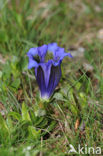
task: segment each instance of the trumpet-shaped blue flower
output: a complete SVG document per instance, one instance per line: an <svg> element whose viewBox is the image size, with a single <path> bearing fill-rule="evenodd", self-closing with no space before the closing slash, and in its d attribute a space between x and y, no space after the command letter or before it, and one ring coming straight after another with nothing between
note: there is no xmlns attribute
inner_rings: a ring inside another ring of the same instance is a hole
<svg viewBox="0 0 103 156"><path fill-rule="evenodd" d="M39 47L32 48L28 51L27 55L29 58L29 59L28 69L34 68L35 70L35 74L38 85L40 90L41 98L46 99L50 98L50 97L53 93L54 90L58 84L60 80L61 76L61 64L64 57L67 56L72 58L72 55L70 53L66 53L64 49L58 46L57 43L50 43L50 44ZM46 57L48 54L52 54L53 56L53 58L47 61L46 62Z"/></svg>

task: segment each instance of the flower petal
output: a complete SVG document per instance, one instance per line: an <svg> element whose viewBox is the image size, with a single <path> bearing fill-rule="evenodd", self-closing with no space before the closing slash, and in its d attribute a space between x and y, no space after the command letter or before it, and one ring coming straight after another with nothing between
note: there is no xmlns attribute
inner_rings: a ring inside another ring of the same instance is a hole
<svg viewBox="0 0 103 156"><path fill-rule="evenodd" d="M57 50L58 46L57 43L51 43L49 44L48 45L48 51L53 53Z"/></svg>
<svg viewBox="0 0 103 156"><path fill-rule="evenodd" d="M36 68L35 69L35 73L37 82L39 86L42 99L43 98L48 98L52 95L55 88L58 84L60 80L61 74L61 68L59 63L59 65L55 65L54 67L53 62L53 60L49 60L47 63L43 63L39 64L40 65Z"/></svg>
<svg viewBox="0 0 103 156"><path fill-rule="evenodd" d="M33 59L29 59L28 69L30 69L34 67L38 67L38 63L34 60Z"/></svg>
<svg viewBox="0 0 103 156"><path fill-rule="evenodd" d="M64 49L65 48L61 48L59 47L55 52L54 60L60 60L58 59L62 60L65 56L71 57L72 59L72 55L70 53L66 53Z"/></svg>
<svg viewBox="0 0 103 156"><path fill-rule="evenodd" d="M66 56L73 58L72 57L72 56L70 53L66 53L64 49L65 48L62 48L57 45L57 43L50 43L49 45L48 43L48 48L49 52L52 52L54 57L54 60L58 62L60 59L62 62L62 59ZM60 63L58 63L58 64L59 64Z"/></svg>
<svg viewBox="0 0 103 156"><path fill-rule="evenodd" d="M43 62L45 61L45 56L47 52L47 47L49 46L46 45L42 45L44 46L38 47L38 54L40 58L40 61Z"/></svg>
<svg viewBox="0 0 103 156"><path fill-rule="evenodd" d="M32 57L38 55L38 48L37 47L35 48L30 48L30 49L27 54L27 56L30 58L34 58Z"/></svg>
<svg viewBox="0 0 103 156"><path fill-rule="evenodd" d="M30 69L34 67L37 67L38 65L38 64L34 59L33 57L37 55L38 55L38 48L30 48L30 49L27 54L27 55L29 58L28 70L29 69Z"/></svg>
<svg viewBox="0 0 103 156"><path fill-rule="evenodd" d="M45 97L47 92L46 91L45 81L44 74L43 70L41 66L37 67L39 68L35 68L36 75L35 73L37 82L38 83L41 95L41 97Z"/></svg>
<svg viewBox="0 0 103 156"><path fill-rule="evenodd" d="M48 86L47 91L49 97L52 95L54 90L58 84L60 80L61 76L61 67L59 63L59 66L53 66L52 64L51 71L51 72Z"/></svg>
<svg viewBox="0 0 103 156"><path fill-rule="evenodd" d="M47 89L49 81L51 71L52 61L53 60L50 60L46 63L42 63L40 64L43 70L44 73L45 85Z"/></svg>

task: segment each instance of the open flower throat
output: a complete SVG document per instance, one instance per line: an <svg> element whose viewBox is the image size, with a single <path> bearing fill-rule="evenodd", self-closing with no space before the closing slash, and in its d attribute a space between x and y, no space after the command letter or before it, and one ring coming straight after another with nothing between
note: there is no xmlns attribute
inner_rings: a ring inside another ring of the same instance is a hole
<svg viewBox="0 0 103 156"><path fill-rule="evenodd" d="M51 59L53 59L54 61L53 54L47 51L46 55L44 59L44 61L45 63L49 61ZM39 63L40 63L40 57L37 55L32 58Z"/></svg>
<svg viewBox="0 0 103 156"><path fill-rule="evenodd" d="M63 50L65 49L60 47L56 44L58 43L52 43L50 44L41 46L41 47L32 48L28 51L27 55L29 58L28 70L29 69L34 68L35 70L35 74L36 78L40 91L41 98L45 99L51 98L49 97L53 94L54 90L58 84L60 80L61 76L61 65L62 61L65 56L71 57L73 56L69 53L67 53Z"/></svg>

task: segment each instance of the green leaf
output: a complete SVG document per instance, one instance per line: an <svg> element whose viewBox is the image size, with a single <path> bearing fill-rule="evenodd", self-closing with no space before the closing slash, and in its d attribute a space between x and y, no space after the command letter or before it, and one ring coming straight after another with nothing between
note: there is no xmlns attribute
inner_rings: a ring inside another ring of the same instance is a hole
<svg viewBox="0 0 103 156"><path fill-rule="evenodd" d="M15 13L15 17L17 22L19 25L20 26L22 27L22 15L20 14Z"/></svg>
<svg viewBox="0 0 103 156"><path fill-rule="evenodd" d="M28 69L28 58L26 57L21 57L20 62L21 70L23 71L27 71Z"/></svg>
<svg viewBox="0 0 103 156"><path fill-rule="evenodd" d="M0 115L0 138L3 142L5 139L5 142L8 141L9 137L9 130L7 126L6 122L3 118L1 114Z"/></svg>
<svg viewBox="0 0 103 156"><path fill-rule="evenodd" d="M31 119L26 106L24 102L23 101L22 108L22 120L31 121Z"/></svg>
<svg viewBox="0 0 103 156"><path fill-rule="evenodd" d="M55 93L53 97L57 100L63 101L67 101L62 97L64 96L60 93Z"/></svg>
<svg viewBox="0 0 103 156"><path fill-rule="evenodd" d="M2 71L0 71L0 77L1 79L3 74Z"/></svg>
<svg viewBox="0 0 103 156"><path fill-rule="evenodd" d="M80 92L79 95L79 99L80 103L82 103L81 107L83 112L83 108L85 112L85 108L89 105L87 105L87 100L86 95L82 92Z"/></svg>
<svg viewBox="0 0 103 156"><path fill-rule="evenodd" d="M8 116L6 122L7 120L7 125L9 129L9 132L12 131L13 127L13 123L12 119Z"/></svg>
<svg viewBox="0 0 103 156"><path fill-rule="evenodd" d="M49 127L48 126L48 131L49 131L53 130L56 124L56 121L52 121Z"/></svg>
<svg viewBox="0 0 103 156"><path fill-rule="evenodd" d="M81 83L79 81L75 86L76 89L79 90L81 86Z"/></svg>
<svg viewBox="0 0 103 156"><path fill-rule="evenodd" d="M18 79L20 78L16 79L12 82L11 87L18 89L20 85L20 79Z"/></svg>
<svg viewBox="0 0 103 156"><path fill-rule="evenodd" d="M7 42L8 41L8 37L7 34L5 30L0 30L0 42Z"/></svg>
<svg viewBox="0 0 103 156"><path fill-rule="evenodd" d="M10 112L8 115L19 121L21 120L21 115L19 113L15 112Z"/></svg>
<svg viewBox="0 0 103 156"><path fill-rule="evenodd" d="M0 129L4 129L8 131L8 127L7 127L6 123L1 114L0 115Z"/></svg>
<svg viewBox="0 0 103 156"><path fill-rule="evenodd" d="M42 109L37 109L39 110L35 111L35 116L38 117L45 116L46 114L46 110Z"/></svg>
<svg viewBox="0 0 103 156"><path fill-rule="evenodd" d="M40 138L41 130L36 130L36 128L32 126L29 126L28 128L29 134L29 138L39 139Z"/></svg>

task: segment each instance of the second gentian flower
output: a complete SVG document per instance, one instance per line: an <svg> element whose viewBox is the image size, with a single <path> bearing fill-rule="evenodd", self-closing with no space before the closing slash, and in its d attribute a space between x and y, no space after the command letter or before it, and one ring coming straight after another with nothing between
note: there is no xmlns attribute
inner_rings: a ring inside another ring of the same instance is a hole
<svg viewBox="0 0 103 156"><path fill-rule="evenodd" d="M72 55L70 53L66 53L64 49L58 46L57 43L50 43L52 44L44 45L40 47L31 48L28 52L27 55L29 58L28 70L29 69L34 68L35 70L35 74L36 78L40 91L41 98L45 99L49 99L50 97L53 93L60 80L61 76L61 64L64 57L67 56L72 58ZM48 56L49 56L49 59L50 60L46 60ZM50 58L51 54L52 56L52 58Z"/></svg>

